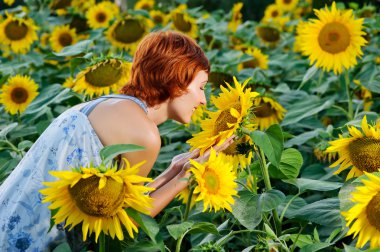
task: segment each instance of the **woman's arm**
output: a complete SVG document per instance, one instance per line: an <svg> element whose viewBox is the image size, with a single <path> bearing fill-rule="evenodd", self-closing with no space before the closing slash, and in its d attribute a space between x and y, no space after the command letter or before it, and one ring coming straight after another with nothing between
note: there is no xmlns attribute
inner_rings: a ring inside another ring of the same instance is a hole
<svg viewBox="0 0 380 252"><path fill-rule="evenodd" d="M153 208L151 209L150 216L154 217L171 202L176 195L188 186L190 174L190 172L186 171L183 170L167 183L162 186L158 189L152 192L150 195L154 200L153 203Z"/></svg>
<svg viewBox="0 0 380 252"><path fill-rule="evenodd" d="M147 185L151 187L157 188L150 195L154 200L153 207L150 214L152 217L156 216L159 212L169 204L177 194L187 187L189 183L190 174L191 173L187 171L190 167L189 159L193 159L200 163L202 163L208 160L210 153L210 148L201 156L199 156L199 150L195 150L192 152L179 155L174 158L171 166L178 166L174 169L170 167L166 170L153 182ZM233 143L235 136L233 135L225 141L221 146L212 146L217 152L221 151L225 149ZM181 169L178 171L177 171L179 167Z"/></svg>

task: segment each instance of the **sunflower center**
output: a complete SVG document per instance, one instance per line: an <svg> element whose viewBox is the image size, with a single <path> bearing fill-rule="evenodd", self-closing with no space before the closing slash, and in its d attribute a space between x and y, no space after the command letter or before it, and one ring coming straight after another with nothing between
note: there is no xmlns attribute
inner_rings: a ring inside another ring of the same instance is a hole
<svg viewBox="0 0 380 252"><path fill-rule="evenodd" d="M336 54L346 50L350 43L350 35L349 31L346 27L346 26L340 23L336 22L332 22L325 25L322 29L319 34L318 39L319 44L323 50L333 54Z"/></svg>
<svg viewBox="0 0 380 252"><path fill-rule="evenodd" d="M256 58L255 58L251 60L246 62L243 62L243 68L255 68L259 66L260 64L259 60Z"/></svg>
<svg viewBox="0 0 380 252"><path fill-rule="evenodd" d="M73 40L72 35L66 32L61 34L60 33L59 39L58 39L61 46L64 47L68 46L72 44Z"/></svg>
<svg viewBox="0 0 380 252"><path fill-rule="evenodd" d="M18 40L23 39L26 35L28 31L28 27L24 24L17 21L12 21L8 23L5 28L5 33L8 39L13 40Z"/></svg>
<svg viewBox="0 0 380 252"><path fill-rule="evenodd" d="M100 178L96 176L91 177L86 179L82 179L76 184L71 188L69 186L69 192L72 198L75 200L76 204L80 210L89 215L99 217L109 217L114 216L117 212L123 205L125 190L124 184L116 181L111 178L107 179L106 186L101 189L98 188Z"/></svg>
<svg viewBox="0 0 380 252"><path fill-rule="evenodd" d="M365 138L360 138L353 141L348 145L349 155L351 160L355 167L362 171L371 172L377 172L380 167L380 159L378 158L380 154L380 140L369 137L363 137Z"/></svg>
<svg viewBox="0 0 380 252"><path fill-rule="evenodd" d="M222 111L218 117L215 122L214 129L214 134L217 134L222 131L225 131L231 128L232 127L227 125L229 124L233 124L237 122L237 118L236 118L230 114L230 108L234 108L235 109L240 113L241 111L241 107L240 103L237 103Z"/></svg>
<svg viewBox="0 0 380 252"><path fill-rule="evenodd" d="M380 215L380 192L374 196L368 204L366 208L367 220L368 218L369 223L373 226L379 231L380 231L380 219L378 218Z"/></svg>
<svg viewBox="0 0 380 252"><path fill-rule="evenodd" d="M154 15L156 16L153 16L153 19L154 23L159 24L163 22L163 20L162 16L158 15Z"/></svg>
<svg viewBox="0 0 380 252"><path fill-rule="evenodd" d="M132 19L128 19L121 22L120 21L114 31L114 38L118 41L122 42L123 43L132 43L137 41L143 36L145 32L144 28L138 20Z"/></svg>
<svg viewBox="0 0 380 252"><path fill-rule="evenodd" d="M13 89L11 93L11 97L12 101L18 104L21 104L25 102L28 98L28 91L21 87L17 87Z"/></svg>
<svg viewBox="0 0 380 252"><path fill-rule="evenodd" d="M98 87L105 87L110 86L118 82L122 76L121 61L111 62L108 61L102 64L101 64L94 69L85 74L85 80L93 86Z"/></svg>
<svg viewBox="0 0 380 252"><path fill-rule="evenodd" d="M279 14L277 10L275 12L274 10L271 14L272 17L277 17Z"/></svg>
<svg viewBox="0 0 380 252"><path fill-rule="evenodd" d="M258 106L256 107L254 113L256 117L265 118L270 116L274 114L275 112L270 104L271 103L263 102Z"/></svg>
<svg viewBox="0 0 380 252"><path fill-rule="evenodd" d="M100 13L97 13L96 18L97 22L102 23L106 21L106 14L102 12L98 12Z"/></svg>
<svg viewBox="0 0 380 252"><path fill-rule="evenodd" d="M191 30L192 26L190 22L185 21L184 16L185 15L181 13L177 13L175 16L174 20L174 24L177 29L183 32L189 32Z"/></svg>
<svg viewBox="0 0 380 252"><path fill-rule="evenodd" d="M248 155L251 150L252 150L252 146L246 141L242 138L238 140L233 142L231 145L224 150L222 152L228 155L235 155L239 154L244 155Z"/></svg>
<svg viewBox="0 0 380 252"><path fill-rule="evenodd" d="M217 175L214 171L210 170L209 170L204 173L203 178L205 182L205 186L208 192L213 193L215 193L214 194L218 192L220 184L219 179Z"/></svg>
<svg viewBox="0 0 380 252"><path fill-rule="evenodd" d="M259 34L260 38L267 42L275 42L279 41L280 37L280 33L276 28L268 27L258 27L257 32L258 30L258 36Z"/></svg>
<svg viewBox="0 0 380 252"><path fill-rule="evenodd" d="M288 4L292 2L292 0L283 0L284 5L285 4Z"/></svg>
<svg viewBox="0 0 380 252"><path fill-rule="evenodd" d="M54 9L60 9L65 8L70 6L72 1L70 0L55 0L57 1L53 1L52 6L51 8Z"/></svg>

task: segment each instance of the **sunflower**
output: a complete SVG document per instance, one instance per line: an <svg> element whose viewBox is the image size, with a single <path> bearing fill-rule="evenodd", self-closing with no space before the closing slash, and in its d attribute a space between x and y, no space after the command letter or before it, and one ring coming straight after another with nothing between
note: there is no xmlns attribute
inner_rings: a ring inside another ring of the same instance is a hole
<svg viewBox="0 0 380 252"><path fill-rule="evenodd" d="M265 22L270 22L272 20L282 16L283 12L283 11L278 5L274 4L271 4L267 6L265 10L264 16L262 21Z"/></svg>
<svg viewBox="0 0 380 252"><path fill-rule="evenodd" d="M203 212L210 208L210 212L213 208L216 212L221 209L226 209L232 212L231 206L234 202L233 196L237 196L237 190L236 192L237 185L235 181L236 177L235 173L232 170L232 165L225 161L223 157L219 155L217 157L215 150L211 148L210 156L208 161L202 164L197 162L194 160L189 160L192 167L188 170L194 174L194 178L197 184L194 190L194 194L196 195L196 201L203 201L204 205Z"/></svg>
<svg viewBox="0 0 380 252"><path fill-rule="evenodd" d="M368 242L370 242L370 248L380 248L380 224L378 216L380 215L380 178L376 175L364 172L369 180L365 179L360 181L365 185L356 187L356 191L353 192L351 200L356 204L347 211L342 213L346 221L349 228L347 235L353 234L354 238L358 236L356 247L361 248Z"/></svg>
<svg viewBox="0 0 380 252"><path fill-rule="evenodd" d="M70 76L71 77L66 78L65 82L62 84L63 87L68 88L73 88L74 84L75 84L74 82L74 78Z"/></svg>
<svg viewBox="0 0 380 252"><path fill-rule="evenodd" d="M379 128L368 125L366 116L364 116L361 123L361 128L363 133L354 126L347 127L351 137L344 138L340 135L338 140L330 141L331 146L327 148L326 152L338 152L339 158L336 162L330 165L331 168L340 165L339 169L334 174L338 174L342 171L352 166L347 178L348 179L362 175L365 172L376 172L380 167L380 159L378 158L380 151L380 130Z"/></svg>
<svg viewBox="0 0 380 252"><path fill-rule="evenodd" d="M127 50L132 54L134 53L136 49L138 44L141 40L150 30L153 26L153 22L149 19L141 16L135 16L133 17L129 16L122 19L120 19L113 23L106 33L107 38L111 43L112 45L122 49Z"/></svg>
<svg viewBox="0 0 380 252"><path fill-rule="evenodd" d="M335 74L342 72L344 68L348 69L356 65L357 63L356 57L360 57L363 53L360 48L368 42L362 37L366 34L362 30L363 19L354 19L352 10L341 11L336 8L335 2L333 2L330 12L327 7L323 10L315 10L315 13L319 19L313 19L302 31L300 35L302 43L301 49L305 54L309 56L310 64L316 63L316 66L322 68L326 71L333 70Z"/></svg>
<svg viewBox="0 0 380 252"><path fill-rule="evenodd" d="M194 124L199 124L199 122L203 120L206 116L206 106L204 105L200 105L202 106L198 106L193 113L191 117L191 122Z"/></svg>
<svg viewBox="0 0 380 252"><path fill-rule="evenodd" d="M242 169L246 168L247 166L251 164L252 159L253 155L253 143L250 137L248 136L243 136L243 137L239 139L234 141L229 147L219 153L224 159L227 163L228 162L233 165L233 171L237 174L239 168Z"/></svg>
<svg viewBox="0 0 380 252"><path fill-rule="evenodd" d="M20 53L24 54L28 52L33 42L37 40L38 38L36 31L38 28L34 23L33 19L25 18L19 18L7 13L7 18L0 23L0 38L1 44L8 45L12 51L16 53Z"/></svg>
<svg viewBox="0 0 380 252"><path fill-rule="evenodd" d="M276 124L282 121L283 118L286 111L279 103L272 98L265 96L258 96L253 101L255 108L254 112L255 116L252 120L253 122L258 124L258 125L261 131L267 128L273 124Z"/></svg>
<svg viewBox="0 0 380 252"><path fill-rule="evenodd" d="M293 51L296 52L300 52L302 55L303 53L301 49L302 48L301 46L303 43L302 39L303 37L299 35L301 34L303 29L307 26L307 22L300 20L297 25L296 28L296 33L293 46Z"/></svg>
<svg viewBox="0 0 380 252"><path fill-rule="evenodd" d="M158 10L152 10L148 12L151 18L155 25L160 25L164 26L167 25L169 18L166 14Z"/></svg>
<svg viewBox="0 0 380 252"><path fill-rule="evenodd" d="M206 149L207 149L214 145L220 145L240 128L241 124L248 124L244 127L253 129L254 125L246 120L249 115L250 110L253 105L251 99L258 95L257 91L252 93L250 88L244 89L249 80L246 80L242 85L233 76L235 87L232 87L226 82L227 88L220 86L221 92L218 97L212 97L211 100L218 110L214 112L211 111L207 112L209 117L201 122L202 131L193 135L193 137L186 142L192 146L191 150L199 148L202 155Z"/></svg>
<svg viewBox="0 0 380 252"><path fill-rule="evenodd" d="M354 84L356 84L360 88L359 92L355 93L355 94L359 99L363 100L363 110L365 111L369 111L373 103L372 100L372 93L368 89L361 85L361 84L360 80L353 80Z"/></svg>
<svg viewBox="0 0 380 252"><path fill-rule="evenodd" d="M8 5L9 6L14 5L12 4L16 1L14 0L4 0L4 3Z"/></svg>
<svg viewBox="0 0 380 252"><path fill-rule="evenodd" d="M198 28L196 22L196 20L190 16L187 12L187 6L184 4L180 4L176 9L172 10L171 14L172 22L172 29L179 31L193 38L197 38L198 34Z"/></svg>
<svg viewBox="0 0 380 252"><path fill-rule="evenodd" d="M101 231L113 238L116 236L120 241L124 239L122 225L125 226L130 237L134 237L133 231L138 232L137 228L124 209L130 207L145 214L149 214L149 210L152 206L152 200L146 193L155 189L140 185L143 182L151 182L151 179L137 175L139 168L144 162L135 165L131 167L128 161L124 159L127 167L125 169L117 170L117 165L107 168L102 165L98 167L80 167L80 169L69 171L51 171L50 174L60 179L53 182L42 182L47 188L40 190L40 193L44 195L43 203L51 202L49 209L58 209L57 213L52 217L57 224L65 221L65 228L71 225L70 230L78 224L82 222L83 240L87 240L87 234L91 235L94 231L96 242Z"/></svg>
<svg viewBox="0 0 380 252"><path fill-rule="evenodd" d="M291 11L295 9L296 8L299 1L300 0L275 0L275 3L278 7L279 8L285 11Z"/></svg>
<svg viewBox="0 0 380 252"><path fill-rule="evenodd" d="M243 3L241 2L237 2L239 3L235 3L231 11L231 19L229 23L228 24L228 29L233 32L236 32L237 28L242 22L242 16L241 12L240 12L243 6Z"/></svg>
<svg viewBox="0 0 380 252"><path fill-rule="evenodd" d="M155 1L153 0L140 0L136 2L134 8L136 10L142 9L147 11L152 10L155 4Z"/></svg>
<svg viewBox="0 0 380 252"><path fill-rule="evenodd" d="M280 30L274 26L269 24L261 24L257 26L256 27L256 33L262 42L270 46L275 46L280 40Z"/></svg>
<svg viewBox="0 0 380 252"><path fill-rule="evenodd" d="M104 94L108 94L111 92L115 92L121 88L129 80L130 74L131 64L130 62L126 62L120 59L103 59L81 71L75 78L74 82L74 86L71 88L76 92L83 93L90 96L90 97L103 95Z"/></svg>
<svg viewBox="0 0 380 252"><path fill-rule="evenodd" d="M109 1L104 1L97 4L98 5L99 5L110 10L111 10L111 11L115 16L119 15L120 11L119 6L113 2Z"/></svg>
<svg viewBox="0 0 380 252"><path fill-rule="evenodd" d="M336 152L326 152L326 148L325 143L324 141L316 146L315 147L313 151L315 157L321 162L328 162L330 163L336 160L338 153Z"/></svg>
<svg viewBox="0 0 380 252"><path fill-rule="evenodd" d="M114 14L113 13L110 8L104 8L104 6L100 4L97 4L89 9L86 14L87 21L89 26L94 29L99 28L104 28L108 27L109 22L112 20Z"/></svg>
<svg viewBox="0 0 380 252"><path fill-rule="evenodd" d="M38 94L37 90L39 86L28 76L15 75L17 76L10 77L5 85L3 85L1 94L0 95L0 103L4 105L5 109L8 113L13 114L22 113L34 99Z"/></svg>
<svg viewBox="0 0 380 252"><path fill-rule="evenodd" d="M63 25L61 26L56 26L52 32L52 33L49 39L51 46L53 51L58 52L60 52L64 47L72 45L76 43L77 41L77 37L75 29L70 29L69 25Z"/></svg>
<svg viewBox="0 0 380 252"><path fill-rule="evenodd" d="M238 68L238 71L248 68L255 68L268 69L268 56L262 53L260 49L252 47L248 47L245 51L244 53L249 55L253 57L253 59L244 62L239 64L237 68Z"/></svg>

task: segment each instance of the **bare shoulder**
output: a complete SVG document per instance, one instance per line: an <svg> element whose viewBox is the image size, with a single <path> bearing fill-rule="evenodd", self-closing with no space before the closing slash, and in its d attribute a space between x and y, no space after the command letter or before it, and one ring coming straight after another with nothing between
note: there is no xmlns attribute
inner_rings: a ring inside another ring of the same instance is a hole
<svg viewBox="0 0 380 252"><path fill-rule="evenodd" d="M130 143L140 145L154 149L159 149L161 142L159 132L157 127L153 122L148 119L144 110L133 101L127 100L112 99L99 104L89 117L94 126L95 130L105 145L109 145L121 143Z"/></svg>

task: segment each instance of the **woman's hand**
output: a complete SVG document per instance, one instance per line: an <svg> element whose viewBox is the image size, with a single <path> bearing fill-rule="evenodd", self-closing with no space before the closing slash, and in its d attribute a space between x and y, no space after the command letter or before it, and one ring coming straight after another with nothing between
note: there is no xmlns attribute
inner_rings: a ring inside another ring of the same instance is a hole
<svg viewBox="0 0 380 252"><path fill-rule="evenodd" d="M216 152L217 153L224 150L230 146L234 141L237 138L235 137L237 136L233 135L227 139L226 140L223 144L219 146L215 145L210 148L206 150L202 156L199 156L199 152L198 155L196 158L189 158L185 164L183 166L183 170L187 171L190 167L190 163L189 159L192 159L198 162L198 163L202 163L206 162L209 158L211 152L211 148L213 148Z"/></svg>

